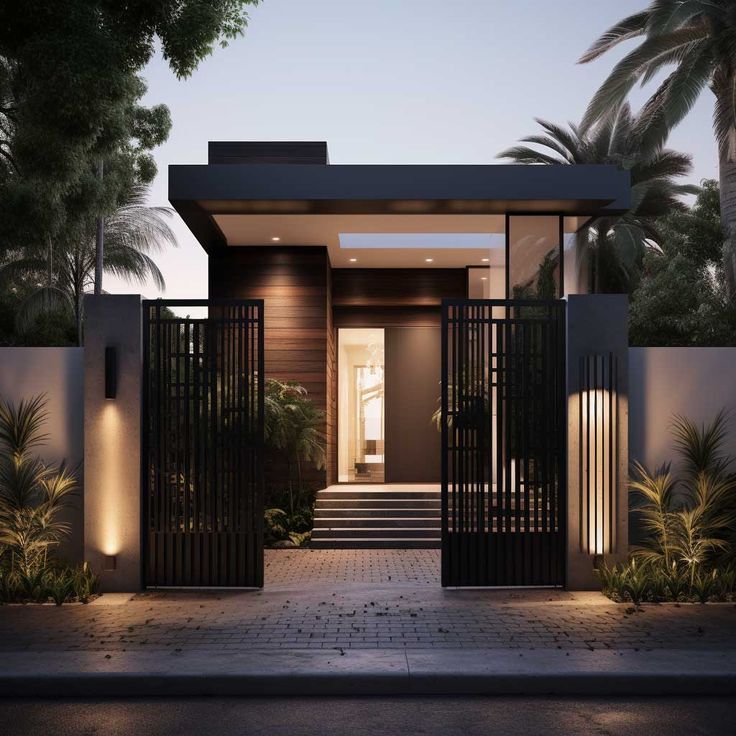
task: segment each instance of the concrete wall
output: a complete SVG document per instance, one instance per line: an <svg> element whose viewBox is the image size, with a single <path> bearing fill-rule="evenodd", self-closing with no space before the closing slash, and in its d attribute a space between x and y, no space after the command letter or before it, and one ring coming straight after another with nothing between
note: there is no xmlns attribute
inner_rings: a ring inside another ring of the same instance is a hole
<svg viewBox="0 0 736 736"><path fill-rule="evenodd" d="M566 584L569 589L592 589L600 587L594 572L595 556L581 549L581 507L584 478L581 469L580 391L583 384L580 372L580 357L613 353L618 365L617 413L618 417L617 436L618 452L616 498L613 518L615 525L614 532L615 548L600 556L605 563L623 560L628 554L628 502L627 479L628 457L628 299L625 295L569 295L567 307L567 377L568 413L568 510Z"/></svg>
<svg viewBox="0 0 736 736"><path fill-rule="evenodd" d="M57 463L65 459L69 468L79 466L80 491L72 500L71 506L65 511L62 518L71 525L71 535L58 550L59 556L71 562L81 562L83 558L83 526L82 463L84 455L83 405L82 401L84 376L82 348L50 347L46 348L4 347L0 349L0 397L17 405L22 400L46 393L48 419L44 429L49 436L46 445L38 449L39 454L47 463Z"/></svg>
<svg viewBox="0 0 736 736"><path fill-rule="evenodd" d="M142 335L141 298L137 295L104 295L85 297L85 337L84 360L85 371L84 404L85 430L85 556L93 568L102 574L102 589L108 591L135 591L141 588L141 412L142 390ZM105 350L108 346L117 349L117 393L114 399L105 399ZM105 570L105 557L115 556L115 570Z"/></svg>
<svg viewBox="0 0 736 736"><path fill-rule="evenodd" d="M661 348L631 348L629 352L630 400L629 439L631 460L637 460L652 469L665 462L675 460L672 438L669 427L673 415L680 414L700 423L709 422L721 408L726 408L735 413L733 418L736 422L736 348L717 348L667 347ZM729 435L729 451L736 455L736 430Z"/></svg>

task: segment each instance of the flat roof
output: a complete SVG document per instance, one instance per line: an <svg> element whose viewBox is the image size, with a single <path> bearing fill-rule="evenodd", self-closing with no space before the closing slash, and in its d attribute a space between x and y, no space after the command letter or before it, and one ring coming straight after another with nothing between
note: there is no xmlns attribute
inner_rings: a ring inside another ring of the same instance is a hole
<svg viewBox="0 0 736 736"><path fill-rule="evenodd" d="M347 247L339 244L341 234L500 233L505 232L504 215L508 213L541 213L566 215L566 227L573 228L591 216L620 214L628 209L630 198L630 172L608 165L544 166L507 165L348 165L273 163L217 163L202 165L169 165L169 199L206 251L241 245L326 245L332 250ZM400 243L391 250L402 249ZM377 245L370 250L383 250Z"/></svg>

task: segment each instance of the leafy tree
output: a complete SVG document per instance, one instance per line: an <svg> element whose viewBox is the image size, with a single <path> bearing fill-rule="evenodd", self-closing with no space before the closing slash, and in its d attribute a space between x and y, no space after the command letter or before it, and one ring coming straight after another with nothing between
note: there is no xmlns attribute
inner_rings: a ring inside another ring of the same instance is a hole
<svg viewBox="0 0 736 736"><path fill-rule="evenodd" d="M630 343L639 346L719 346L736 344L736 308L727 295L722 274L722 260L723 237L720 227L719 197L717 181L706 180L693 206L684 211L673 212L656 223L662 237L659 247L649 249L644 259L644 275L630 298Z"/></svg>
<svg viewBox="0 0 736 736"><path fill-rule="evenodd" d="M673 70L659 86L644 107L639 123L640 134L651 141L662 143L670 130L687 115L703 90L709 87L715 96L714 129L719 151L721 206L723 230L728 239L724 256L725 272L732 299L736 291L736 4L731 0L652 0L646 10L627 17L606 31L580 59L581 63L592 61L624 41L636 38L642 40L614 68L591 101L582 123L582 130L586 133L596 122L615 115L636 83L647 84L659 71L674 66Z"/></svg>
<svg viewBox="0 0 736 736"><path fill-rule="evenodd" d="M88 218L109 215L122 205L134 184L150 182L156 171L148 151L167 137L170 122L166 106L142 107L139 103L145 88L138 74L152 56L157 42L175 75L187 78L218 42L223 45L242 34L247 24L247 7L257 4L258 0L137 0L121 3L108 0L9 0L0 7L0 249L16 251L30 246L42 252L65 230L67 238L77 226L86 229ZM102 161L105 177L98 175Z"/></svg>
<svg viewBox="0 0 736 736"><path fill-rule="evenodd" d="M658 243L663 239L657 225L658 219L667 213L686 210L680 196L697 192L697 188L677 182L691 171L691 156L662 148L659 144L649 145L637 135L639 120L631 114L629 106L624 104L616 118L607 118L584 132L581 127L571 123L566 127L542 120L536 120L544 132L523 138L521 144L501 152L498 156L522 164L559 165L600 164L617 165L630 171L632 180L631 209L625 215L592 218L578 234L579 243L589 255L591 290L597 292L628 292L637 282L646 248L650 242Z"/></svg>
<svg viewBox="0 0 736 736"><path fill-rule="evenodd" d="M74 233L75 237L52 247L50 255L21 252L10 257L4 264L0 264L0 287L24 282L26 295L18 307L16 320L22 334L36 325L41 314L73 314L78 344L82 342L83 296L93 283L95 267L95 221L88 220L86 232ZM176 238L167 221L172 215L170 208L146 206L147 187L135 186L128 201L105 220L106 238L103 266L106 271L128 280L143 282L150 277L160 289L166 288L164 278L150 255L161 250L167 245L176 246ZM54 260L50 267L49 258Z"/></svg>

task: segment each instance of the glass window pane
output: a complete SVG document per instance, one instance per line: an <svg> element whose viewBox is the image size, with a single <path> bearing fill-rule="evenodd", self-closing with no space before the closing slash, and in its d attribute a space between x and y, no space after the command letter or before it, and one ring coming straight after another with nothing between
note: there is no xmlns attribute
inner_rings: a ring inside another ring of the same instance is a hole
<svg viewBox="0 0 736 736"><path fill-rule="evenodd" d="M521 299L554 299L560 296L560 258L559 236L560 218L556 216L510 216L509 221L509 273L510 297Z"/></svg>

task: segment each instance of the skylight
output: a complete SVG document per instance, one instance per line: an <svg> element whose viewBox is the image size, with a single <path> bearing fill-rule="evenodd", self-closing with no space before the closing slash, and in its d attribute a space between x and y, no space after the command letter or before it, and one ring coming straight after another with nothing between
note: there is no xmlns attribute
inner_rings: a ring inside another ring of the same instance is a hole
<svg viewBox="0 0 736 736"><path fill-rule="evenodd" d="M339 233L340 249L484 249L505 248L505 235L501 233Z"/></svg>

